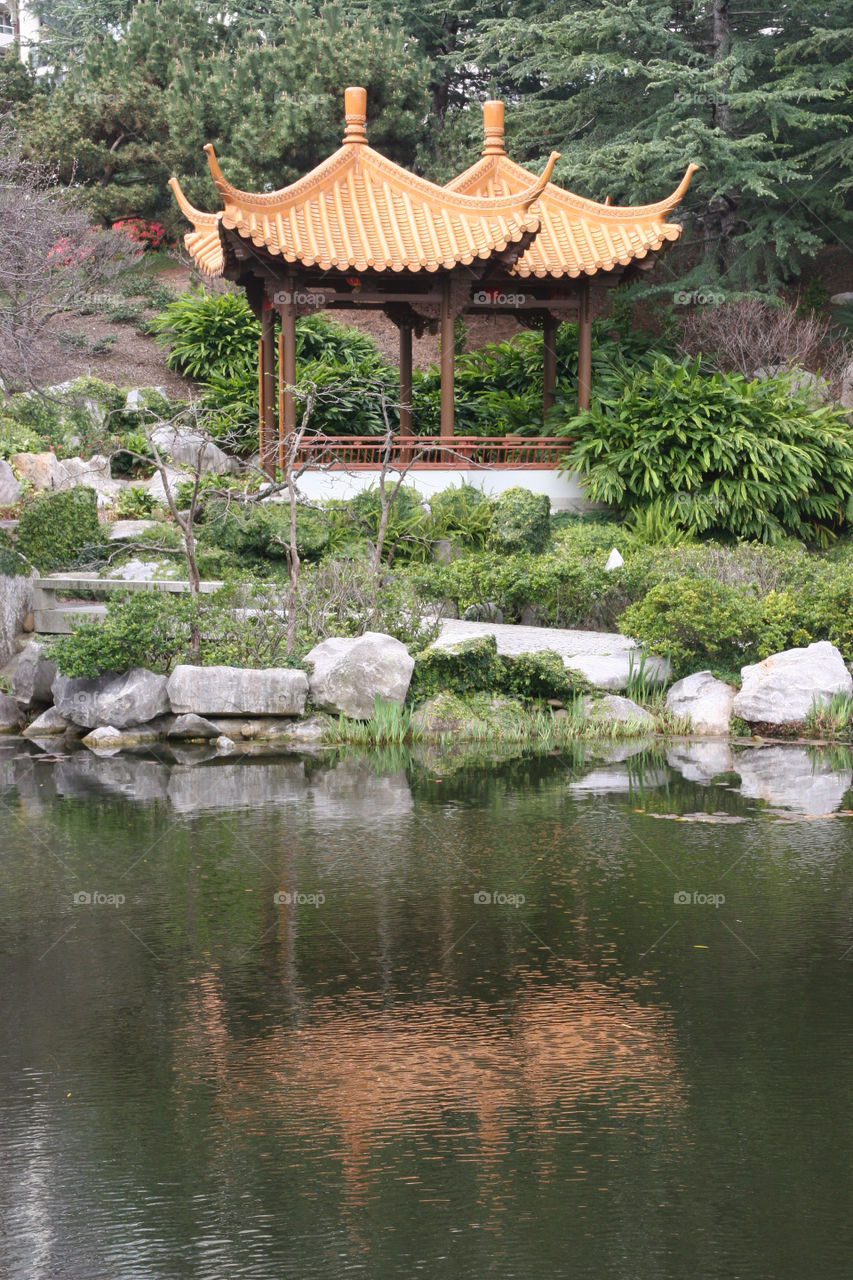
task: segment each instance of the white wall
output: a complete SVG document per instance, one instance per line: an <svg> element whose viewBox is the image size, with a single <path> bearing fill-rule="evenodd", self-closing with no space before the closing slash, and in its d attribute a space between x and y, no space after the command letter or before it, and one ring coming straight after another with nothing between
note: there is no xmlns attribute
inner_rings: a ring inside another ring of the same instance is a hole
<svg viewBox="0 0 853 1280"><path fill-rule="evenodd" d="M444 489L467 483L483 490L486 495L491 496L517 486L549 495L553 511L578 511L590 509L591 505L586 500L576 475L565 476L548 469L474 469L412 468L404 482L427 498ZM378 483L378 473L374 470L353 470L332 469L307 471L299 479L298 486L301 494L309 500L346 499ZM392 471L390 477L392 484L399 476Z"/></svg>
<svg viewBox="0 0 853 1280"><path fill-rule="evenodd" d="M0 0L0 8L4 8L11 17L13 26L17 23L20 42L20 60L27 63L33 62L35 55L35 46L38 41L40 30L39 20L31 13L26 3L21 0ZM0 31L0 49L10 45L17 39L14 32Z"/></svg>

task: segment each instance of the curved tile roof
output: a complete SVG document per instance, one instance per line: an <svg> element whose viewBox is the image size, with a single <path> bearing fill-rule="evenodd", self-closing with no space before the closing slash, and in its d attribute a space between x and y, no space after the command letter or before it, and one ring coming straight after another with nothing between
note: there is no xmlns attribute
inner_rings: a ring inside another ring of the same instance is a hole
<svg viewBox="0 0 853 1280"><path fill-rule="evenodd" d="M169 181L183 213L194 226L185 237L186 247L199 267L210 276L222 275L226 265L221 230L231 231L268 254L309 267L382 271L433 272L501 254L514 245L521 249L530 243L542 225L536 205L559 155L554 152L539 179L521 169L525 179L512 190L499 194L468 193L440 187L414 175L368 147L365 134L366 92L359 88L346 89L346 131L341 148L299 181L272 193L251 193L234 188L222 175L211 144L206 146L210 171L226 208L216 214L197 211L185 198L176 179Z"/></svg>
<svg viewBox="0 0 853 1280"><path fill-rule="evenodd" d="M683 230L680 224L666 222L666 217L683 197L698 166L691 163L677 189L663 201L643 206L612 206L587 199L548 182L538 202L542 225L538 234L513 267L512 274L522 277L577 277L615 269L661 248L665 242L677 240ZM484 198L509 195L529 185L531 174L506 156L503 139L504 103L495 101L484 103L485 145L481 159L446 185L448 190Z"/></svg>

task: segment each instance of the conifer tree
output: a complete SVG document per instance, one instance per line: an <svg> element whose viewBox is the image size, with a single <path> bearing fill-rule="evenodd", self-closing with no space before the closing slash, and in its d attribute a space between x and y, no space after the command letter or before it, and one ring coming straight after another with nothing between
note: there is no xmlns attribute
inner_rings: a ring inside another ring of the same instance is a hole
<svg viewBox="0 0 853 1280"><path fill-rule="evenodd" d="M556 179L583 193L620 202L642 203L659 197L692 160L701 165L685 203L691 230L679 250L683 258L692 253L695 282L731 290L760 285L771 289L831 237L839 235L850 213L843 200L850 184L851 73L848 12L842 0L829 0L819 8L793 0L756 0L747 8L736 8L727 0L523 0L509 15L484 21L476 45L479 60L515 99L509 126L515 154L536 164L553 147L563 152Z"/></svg>

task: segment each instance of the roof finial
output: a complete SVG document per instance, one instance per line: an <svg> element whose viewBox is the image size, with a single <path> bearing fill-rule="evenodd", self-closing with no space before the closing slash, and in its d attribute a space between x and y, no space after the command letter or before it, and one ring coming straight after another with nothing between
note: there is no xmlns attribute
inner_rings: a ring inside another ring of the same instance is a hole
<svg viewBox="0 0 853 1280"><path fill-rule="evenodd" d="M346 130L342 141L347 144L366 143L367 139L365 126L366 120L367 93L364 87L346 87L345 92L345 108Z"/></svg>
<svg viewBox="0 0 853 1280"><path fill-rule="evenodd" d="M483 105L485 142L482 155L505 155L504 136L504 124L505 104L499 100L488 100Z"/></svg>

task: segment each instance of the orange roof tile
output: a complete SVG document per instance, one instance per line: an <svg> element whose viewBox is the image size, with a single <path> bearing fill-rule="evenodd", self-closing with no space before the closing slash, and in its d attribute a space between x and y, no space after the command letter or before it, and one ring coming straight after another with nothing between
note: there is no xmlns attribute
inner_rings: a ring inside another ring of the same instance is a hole
<svg viewBox="0 0 853 1280"><path fill-rule="evenodd" d="M373 150L365 141L366 93L361 87L346 89L346 131L341 148L296 183L269 194L238 191L222 176L211 144L206 147L211 174L226 207L220 213L203 213L190 206L174 177L170 183L182 211L195 228L184 237L187 248L201 270L212 276L221 275L226 267L220 226L287 262L328 269L430 272L500 255L513 245L524 248L540 229L540 218L534 206L548 180L558 153L553 153L543 174L538 178L525 172L524 180L511 191L500 195L459 193L419 178Z"/></svg>
<svg viewBox="0 0 853 1280"><path fill-rule="evenodd" d="M666 223L665 218L682 198L698 165L690 164L678 188L664 200L644 206L613 206L586 199L549 182L537 203L543 227L512 268L512 274L522 277L550 277L590 275L629 264L679 237L683 228L677 223ZM446 185L448 190L484 198L510 195L527 187L532 175L506 155L503 138L504 103L495 101L484 103L485 143L481 159Z"/></svg>

